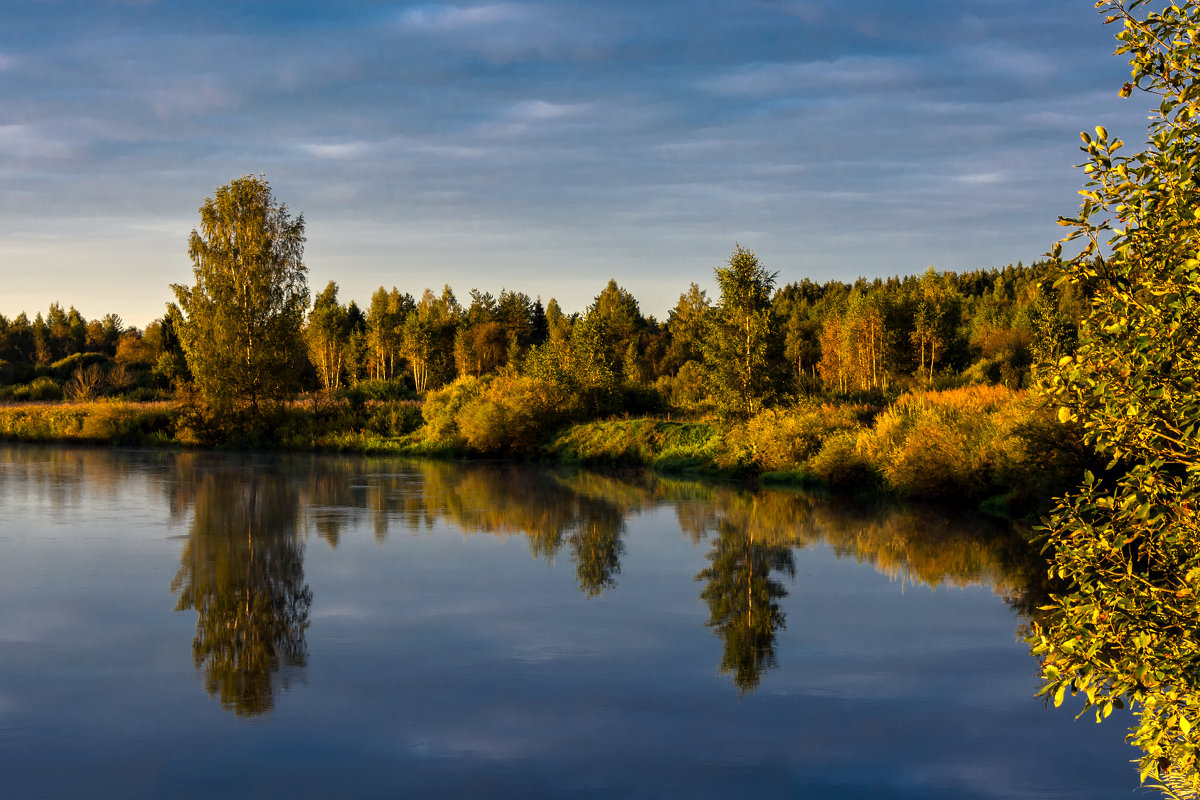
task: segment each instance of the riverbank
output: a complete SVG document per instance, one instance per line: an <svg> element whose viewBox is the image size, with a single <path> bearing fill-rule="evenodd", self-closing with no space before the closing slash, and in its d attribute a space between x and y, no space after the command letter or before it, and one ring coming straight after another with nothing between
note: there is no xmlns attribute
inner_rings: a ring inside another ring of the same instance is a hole
<svg viewBox="0 0 1200 800"><path fill-rule="evenodd" d="M182 402L33 403L0 405L0 440L164 447L199 447L359 453L452 458L516 458L598 466L625 465L646 467L665 474L686 474L889 494L911 499L982 506L994 512L1021 515L1035 511L1051 497L1075 485L1090 460L1074 428L1060 424L1035 396L996 387L975 387L948 391L908 393L883 409L861 404L809 403L767 410L740 423L709 419L681 420L663 416L626 417L566 424L516 449L481 447L455 429L426 422L417 401L328 402L315 397L238 419L213 420Z"/></svg>

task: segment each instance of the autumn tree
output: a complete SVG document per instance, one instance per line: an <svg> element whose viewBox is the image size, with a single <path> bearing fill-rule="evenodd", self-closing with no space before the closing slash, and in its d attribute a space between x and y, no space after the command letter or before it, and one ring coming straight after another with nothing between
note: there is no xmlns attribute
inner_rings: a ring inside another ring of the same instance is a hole
<svg viewBox="0 0 1200 800"><path fill-rule="evenodd" d="M204 399L214 406L225 407L245 401L257 410L260 400L284 397L294 391L303 357L302 328L308 297L303 251L305 239L303 215L292 217L286 206L276 200L264 176L244 176L221 187L200 206L200 228L191 232L189 249L196 285L172 285L183 316L179 333L190 371Z"/></svg>
<svg viewBox="0 0 1200 800"><path fill-rule="evenodd" d="M959 327L961 312L961 296L949 282L946 276L930 267L920 280L913 330L909 338L917 352L919 363L918 374L932 382L935 366L953 344Z"/></svg>

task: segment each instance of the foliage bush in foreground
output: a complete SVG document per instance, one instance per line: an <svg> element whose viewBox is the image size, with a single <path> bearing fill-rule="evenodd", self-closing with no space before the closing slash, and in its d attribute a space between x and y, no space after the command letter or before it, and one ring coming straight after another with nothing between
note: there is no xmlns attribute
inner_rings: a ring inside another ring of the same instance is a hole
<svg viewBox="0 0 1200 800"><path fill-rule="evenodd" d="M1043 691L1059 706L1067 693L1082 695L1098 721L1128 703L1138 719L1130 739L1142 749L1141 780L1160 780L1174 796L1195 796L1200 788L1200 460L1200 230L1196 172L1200 142L1200 2L1184 0L1155 13L1133 0L1097 3L1111 22L1121 22L1117 53L1128 55L1132 79L1121 90L1128 97L1135 87L1159 98L1144 151L1124 156L1122 142L1102 127L1082 135L1088 179L1079 216L1059 221L1073 230L1064 241L1083 240L1082 252L1064 265L1064 281L1080 289L1089 302L1075 354L1059 359L1047 387L1063 421L1081 425L1086 442L1110 460L1110 474L1092 477L1056 504L1043 530L1053 574L1063 582L1029 642L1042 661Z"/></svg>

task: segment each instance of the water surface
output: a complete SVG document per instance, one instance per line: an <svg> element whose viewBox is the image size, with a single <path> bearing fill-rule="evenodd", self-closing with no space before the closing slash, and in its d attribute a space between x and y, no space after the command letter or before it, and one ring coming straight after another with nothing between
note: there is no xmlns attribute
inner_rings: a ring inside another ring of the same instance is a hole
<svg viewBox="0 0 1200 800"><path fill-rule="evenodd" d="M1122 718L1097 725L1037 700L1037 666L1019 637L1037 595L1038 564L1002 529L924 509L863 509L790 492L503 465L449 465L378 459L0 447L0 789L6 797L121 796L518 797L1118 798L1138 789Z"/></svg>

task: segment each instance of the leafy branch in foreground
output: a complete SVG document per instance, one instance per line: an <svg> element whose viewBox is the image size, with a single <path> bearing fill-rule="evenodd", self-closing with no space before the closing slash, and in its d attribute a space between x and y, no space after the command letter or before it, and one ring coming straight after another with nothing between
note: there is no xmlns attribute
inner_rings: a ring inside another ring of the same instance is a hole
<svg viewBox="0 0 1200 800"><path fill-rule="evenodd" d="M1109 24L1121 24L1116 53L1129 56L1132 80L1120 89L1126 98L1136 89L1158 97L1144 151L1126 156L1123 142L1101 127L1082 135L1087 178L1079 217L1059 220L1072 230L1063 242L1082 241L1081 253L1065 262L1063 279L1090 299L1074 355L1062 357L1047 374L1045 390L1059 407L1059 420L1081 424L1086 442L1110 460L1109 475L1099 480L1089 473L1078 491L1060 500L1043 528L1053 576L1064 586L1030 640L1042 660L1043 690L1061 705L1066 692L1083 695L1099 721L1129 702L1138 714L1130 740L1143 749L1140 777L1175 795L1196 790L1200 749L1200 596L1200 525L1196 522L1200 495L1200 271L1200 80L1200 4L1191 0L1154 12L1137 10L1145 1L1096 3Z"/></svg>

